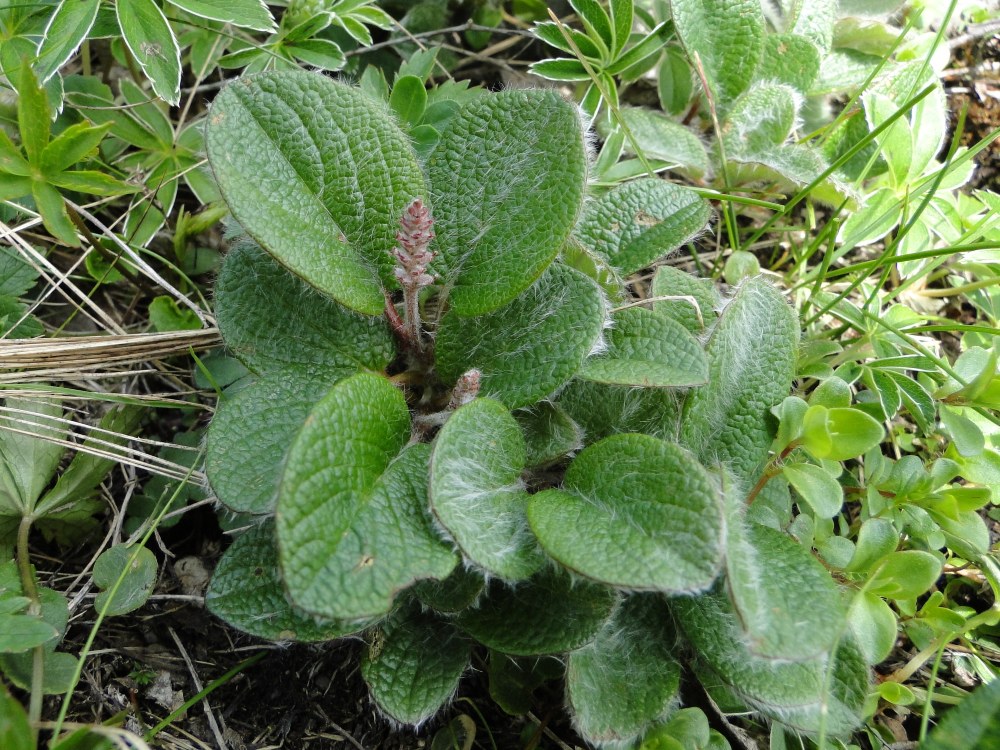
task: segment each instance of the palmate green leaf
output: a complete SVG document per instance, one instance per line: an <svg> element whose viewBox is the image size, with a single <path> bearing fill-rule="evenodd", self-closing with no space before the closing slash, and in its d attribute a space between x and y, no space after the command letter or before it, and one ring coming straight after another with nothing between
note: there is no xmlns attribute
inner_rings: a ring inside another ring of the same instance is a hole
<svg viewBox="0 0 1000 750"><path fill-rule="evenodd" d="M57 187L90 195L109 197L138 192L142 190L142 186L126 183L102 172L91 170L77 170L60 172L47 177L48 182Z"/></svg>
<svg viewBox="0 0 1000 750"><path fill-rule="evenodd" d="M517 656L529 656L560 653L581 647L592 641L612 612L617 596L607 587L572 580L569 575L548 569L514 587L495 580L490 586L485 597L473 608L463 611L455 621L458 626L478 641L496 651Z"/></svg>
<svg viewBox="0 0 1000 750"><path fill-rule="evenodd" d="M94 126L87 122L82 122L69 127L47 144L40 154L39 165L42 171L49 175L53 175L69 168L89 155L96 150L100 142L111 127L111 122L98 126Z"/></svg>
<svg viewBox="0 0 1000 750"><path fill-rule="evenodd" d="M724 523L717 485L691 455L674 444L645 435L629 434L608 437L581 452L566 471L563 489L544 490L532 496L528 506L528 522L545 551L565 567L588 578L621 588L681 593L706 590L716 578L722 563Z"/></svg>
<svg viewBox="0 0 1000 750"><path fill-rule="evenodd" d="M332 368L326 375L309 376L290 371L278 371L257 381L233 394L225 393L219 402L207 434L206 455L206 470L213 490L220 501L232 510L243 513L262 514L274 512L282 466L288 449L312 408L335 381L354 373L348 370Z"/></svg>
<svg viewBox="0 0 1000 750"><path fill-rule="evenodd" d="M7 469L0 473L0 514L18 517L33 514L37 501L55 473L65 450L63 446L36 436L46 436L55 440L64 440L69 427L58 420L63 416L60 402L38 399L6 398L4 410L0 414L0 456Z"/></svg>
<svg viewBox="0 0 1000 750"><path fill-rule="evenodd" d="M745 645L754 656L785 661L802 661L819 657L834 650L844 628L845 613L838 588L826 568L804 547L783 532L749 521L744 516L743 494L732 487L727 491L728 516L726 548L727 589L744 635Z"/></svg>
<svg viewBox="0 0 1000 750"><path fill-rule="evenodd" d="M289 604L278 574L278 555L275 540L275 526L273 520L268 520L239 536L218 563L205 596L205 605L208 610L234 627L257 637L280 641L312 642L329 640L359 631L366 625L366 621L341 621L319 618L300 612Z"/></svg>
<svg viewBox="0 0 1000 750"><path fill-rule="evenodd" d="M584 245L605 258L624 275L633 273L675 250L703 230L708 223L711 213L708 203L690 189L653 178L642 178L617 187L589 206L575 232L578 238Z"/></svg>
<svg viewBox="0 0 1000 750"><path fill-rule="evenodd" d="M400 453L409 437L409 413L402 393L382 377L361 373L339 383L314 407L289 450L280 486L276 517L283 577L293 603L308 611L327 618L356 619L381 615L390 609L394 593L420 578L444 578L457 563L454 554L434 531L426 507L428 449L417 446Z"/></svg>
<svg viewBox="0 0 1000 750"><path fill-rule="evenodd" d="M604 323L605 307L602 295L596 284L581 273L560 264L552 264L542 277L512 302L492 313L472 318L461 317L454 310L444 316L436 336L436 365L439 375L447 382L454 382L466 371L476 367L482 373L480 394L497 399L512 408L530 405L555 391L575 374L599 339Z"/></svg>
<svg viewBox="0 0 1000 750"><path fill-rule="evenodd" d="M650 595L632 595L623 601L602 628L593 642L570 654L567 661L567 697L573 716L574 727L590 744L633 741L654 722L667 714L678 698L681 668L674 657L676 639L671 627L669 611L661 598Z"/></svg>
<svg viewBox="0 0 1000 750"><path fill-rule="evenodd" d="M635 107L624 107L620 110L622 119L634 138L639 150L647 159L658 159L687 171L693 178L702 178L709 170L709 158L704 145L690 129L653 110ZM626 139L624 148L631 153L634 147L631 141Z"/></svg>
<svg viewBox="0 0 1000 750"><path fill-rule="evenodd" d="M70 247L79 247L81 243L74 226L68 215L64 198L56 188L48 182L36 179L31 182L31 192L46 229L58 240Z"/></svg>
<svg viewBox="0 0 1000 750"><path fill-rule="evenodd" d="M519 426L505 406L491 399L479 398L460 408L453 414L437 436L431 462L430 485L430 503L433 514L469 560L494 576L510 581L517 581L528 577L538 570L544 561L529 530L525 513L528 496L520 482L520 475L525 466L526 450Z"/></svg>
<svg viewBox="0 0 1000 750"><path fill-rule="evenodd" d="M679 425L679 407L677 393L669 389L648 389L610 385L575 378L560 394L557 402L583 430L585 440L588 444L617 433L641 433L672 440L676 438Z"/></svg>
<svg viewBox="0 0 1000 750"><path fill-rule="evenodd" d="M195 16L231 24L241 27L266 32L273 32L277 27L266 4L261 0L166 0L171 4Z"/></svg>
<svg viewBox="0 0 1000 750"><path fill-rule="evenodd" d="M653 305L653 309L657 314L672 318L681 324L694 334L699 334L713 326L717 317L717 310L721 304L721 297L711 279L699 278L671 266L661 266L656 272L651 285L650 296L656 298L670 296L691 298L689 299L663 300L657 299Z"/></svg>
<svg viewBox="0 0 1000 750"><path fill-rule="evenodd" d="M727 600L719 594L708 594L698 597L682 597L671 600L671 607L684 633L696 651L700 662L699 678L710 690L715 684L714 678L750 707L799 731L816 734L823 723L828 736L845 736L858 726L868 688L869 670L858 647L850 640L841 641L831 661L827 656L807 661L778 661L755 656L747 648L735 614Z"/></svg>
<svg viewBox="0 0 1000 750"><path fill-rule="evenodd" d="M448 621L435 614L422 612L418 606L410 604L396 611L372 633L368 651L362 663L361 672L375 703L382 712L396 721L408 724L419 724L434 715L454 694L462 674L468 666L472 644Z"/></svg>
<svg viewBox="0 0 1000 750"><path fill-rule="evenodd" d="M152 552L146 547L136 547L125 544L119 544L106 549L97 559L94 565L93 576L94 584L102 590L95 599L94 606L96 610L110 616L122 615L135 610L142 606L152 593L157 574L157 561Z"/></svg>
<svg viewBox="0 0 1000 750"><path fill-rule="evenodd" d="M385 108L360 91L323 76L299 71L280 71L245 78L223 90L213 104L207 128L207 151L221 190L235 217L261 246L303 279L348 307L373 316L385 309L381 285L393 285L391 250L401 215L413 199L427 195L419 166L406 139ZM308 139L288 139L289 131L309 134Z"/></svg>
<svg viewBox="0 0 1000 750"><path fill-rule="evenodd" d="M763 50L765 33L763 15L758 0L671 0L671 13L677 33L691 60L699 58L715 99L724 106L736 98L749 84Z"/></svg>
<svg viewBox="0 0 1000 750"><path fill-rule="evenodd" d="M294 371L331 384L340 377L364 369L382 371L394 356L394 343L385 321L356 314L321 295L250 243L241 243L229 251L215 288L217 313L220 330L228 348L250 369L259 373L287 373Z"/></svg>
<svg viewBox="0 0 1000 750"><path fill-rule="evenodd" d="M170 105L178 104L180 96L181 62L178 43L162 10L153 0L131 0L114 4L123 39L133 57L152 84L153 91Z"/></svg>
<svg viewBox="0 0 1000 750"><path fill-rule="evenodd" d="M8 183L12 174L21 177L27 177L31 175L31 167L25 159L19 147L15 145L6 131L0 130L0 170L7 173L4 179ZM22 193L14 193L4 189L0 194L8 194L13 197L28 192L30 188Z"/></svg>
<svg viewBox="0 0 1000 750"><path fill-rule="evenodd" d="M549 265L567 239L581 209L587 172L583 132L577 110L553 91L509 90L466 103L448 122L427 164L437 238L432 248L440 254L433 265L449 290L449 302L457 314L470 316L490 312L510 302L535 281Z"/></svg>
<svg viewBox="0 0 1000 750"><path fill-rule="evenodd" d="M41 81L46 82L75 54L80 45L87 37L97 17L100 0L62 0L49 20L44 33L38 44L36 58L32 64Z"/></svg>
<svg viewBox="0 0 1000 750"><path fill-rule="evenodd" d="M637 306L620 311L612 316L612 327L607 335L607 350L586 360L579 374L581 378L609 384L649 387L688 387L705 384L708 378L708 363L704 350L694 337L684 326L672 319Z"/></svg>
<svg viewBox="0 0 1000 750"><path fill-rule="evenodd" d="M709 383L691 392L685 405L681 432L682 440L704 463L725 463L741 481L756 481L756 471L766 457L773 436L769 411L788 395L794 375L799 333L797 318L779 291L762 277L745 280L724 309L707 345L709 364Z"/></svg>

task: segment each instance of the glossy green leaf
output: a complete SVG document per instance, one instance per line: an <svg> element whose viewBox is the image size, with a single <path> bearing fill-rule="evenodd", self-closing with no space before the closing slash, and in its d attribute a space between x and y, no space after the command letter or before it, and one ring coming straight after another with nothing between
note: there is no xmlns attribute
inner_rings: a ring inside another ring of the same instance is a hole
<svg viewBox="0 0 1000 750"><path fill-rule="evenodd" d="M566 241L581 209L586 177L586 161L583 134L577 110L553 91L511 89L467 103L449 120L427 164L437 239L432 248L441 253L433 265L450 291L449 301L459 315L480 315L510 302L540 276Z"/></svg>
<svg viewBox="0 0 1000 750"><path fill-rule="evenodd" d="M408 75L398 78L393 86L389 101L390 106L402 122L411 127L419 123L424 113L427 103L427 92L423 80L417 76Z"/></svg>
<svg viewBox="0 0 1000 750"><path fill-rule="evenodd" d="M528 68L531 72L543 78L558 81L583 81L590 80L589 75L581 63L576 60L556 58L551 58L532 63Z"/></svg>
<svg viewBox="0 0 1000 750"><path fill-rule="evenodd" d="M528 497L519 479L526 459L526 449L518 424L503 405L491 399L479 398L460 408L453 414L437 436L431 461L430 502L434 515L469 560L491 574L510 581L525 579L540 568L542 559L535 540L528 528L525 512Z"/></svg>
<svg viewBox="0 0 1000 750"><path fill-rule="evenodd" d="M274 31L276 27L275 23L265 3L261 0L166 0L173 5L195 16L232 24L240 27L267 32Z"/></svg>
<svg viewBox="0 0 1000 750"><path fill-rule="evenodd" d="M827 408L820 405L812 405L803 416L803 432L800 444L815 457L835 461L842 461L859 456L880 443L884 436L884 430L876 419L857 408Z"/></svg>
<svg viewBox="0 0 1000 750"><path fill-rule="evenodd" d="M593 642L570 654L567 661L567 695L575 729L591 744L633 741L654 722L667 714L678 697L681 668L674 658L675 636L669 624L670 614L661 598L649 595L633 595L622 602L614 614L605 624Z"/></svg>
<svg viewBox="0 0 1000 750"><path fill-rule="evenodd" d="M866 590L874 594L885 598L902 600L915 599L930 589L941 574L942 568L942 561L932 553L919 550L905 550L892 553L883 559L880 565L876 567L865 585Z"/></svg>
<svg viewBox="0 0 1000 750"><path fill-rule="evenodd" d="M527 509L530 525L546 552L570 570L594 580L632 590L651 590L677 593L704 590L713 583L722 563L723 529L722 508L715 483L691 455L678 446L649 436L632 434L608 437L584 450L567 469L563 489L546 490L532 496Z"/></svg>
<svg viewBox="0 0 1000 750"><path fill-rule="evenodd" d="M727 588L744 635L745 645L756 657L786 661L805 661L832 652L843 631L845 614L838 587L825 567L803 546L783 532L743 519L742 494L730 488L726 549Z"/></svg>
<svg viewBox="0 0 1000 750"><path fill-rule="evenodd" d="M399 610L372 632L372 639L360 670L378 708L395 721L410 724L419 724L432 716L451 698L469 662L471 645L451 623L431 613L425 613L415 606L408 606Z"/></svg>
<svg viewBox="0 0 1000 750"><path fill-rule="evenodd" d="M648 159L658 159L686 170L692 177L699 178L704 176L709 170L708 154L704 145L690 129L652 110L635 107L625 107L621 109L622 119L632 135L641 153ZM625 146L631 152L635 146L626 138Z"/></svg>
<svg viewBox="0 0 1000 750"><path fill-rule="evenodd" d="M385 321L361 316L320 295L252 244L244 243L233 248L227 256L215 287L217 317L223 338L228 348L252 370L261 373L294 372L331 383L339 377L361 370L383 370L394 356L394 343Z"/></svg>
<svg viewBox="0 0 1000 750"><path fill-rule="evenodd" d="M720 461L732 469L741 480L756 481L756 471L766 458L773 435L769 411L788 395L794 375L799 330L797 318L778 290L762 277L746 280L725 307L707 345L709 364L709 383L691 392L685 407L682 428L682 440L704 462L711 464Z"/></svg>
<svg viewBox="0 0 1000 750"><path fill-rule="evenodd" d="M153 0L131 0L114 4L123 38L131 54L152 84L153 91L170 105L178 104L180 96L181 62L179 46L163 12Z"/></svg>
<svg viewBox="0 0 1000 750"><path fill-rule="evenodd" d="M354 572L367 574L376 553L385 556L388 565L403 566L409 551L395 546L382 550L359 550L348 567L336 555L343 541L365 544L364 538L346 539L356 532L354 516L373 503L388 470L410 437L410 416L402 393L384 378L363 372L338 383L316 404L289 449L279 490L276 518L282 575L293 604L311 613L328 618L369 616L379 612L353 611L356 603L345 601L342 590ZM403 517L395 522L401 525L386 530L404 535Z"/></svg>
<svg viewBox="0 0 1000 750"><path fill-rule="evenodd" d="M36 57L33 66L41 81L46 82L75 54L80 45L87 37L95 22L100 4L100 0L62 0L50 18L37 48Z"/></svg>
<svg viewBox="0 0 1000 750"><path fill-rule="evenodd" d="M361 630L366 623L362 621L351 622L317 618L297 610L288 601L278 571L278 554L275 541L275 526L272 519L240 535L225 553L217 565L205 597L205 605L209 611L234 627L255 636L271 640L309 642L329 640Z"/></svg>
<svg viewBox="0 0 1000 750"><path fill-rule="evenodd" d="M500 401L512 408L530 405L555 391L575 374L599 339L604 325L605 303L597 285L580 273L560 264L552 264L540 279L509 304L491 313L473 318L460 317L454 310L444 316L436 336L436 368L445 382L454 382L464 373L474 367L482 373L480 393Z"/></svg>
<svg viewBox="0 0 1000 750"><path fill-rule="evenodd" d="M848 622L852 633L867 662L871 664L879 664L888 659L895 645L898 633L898 625L896 617L889 605L879 596L867 591L860 591L852 598L848 613Z"/></svg>
<svg viewBox="0 0 1000 750"><path fill-rule="evenodd" d="M206 469L212 488L219 500L232 510L243 513L262 514L273 512L277 499L281 472L288 449L315 404L338 378L349 374L338 370L331 370L328 379L309 377L293 372L279 371L231 394L223 394L208 430L206 448Z"/></svg>
<svg viewBox="0 0 1000 750"><path fill-rule="evenodd" d="M675 439L679 424L678 398L675 391L668 389L645 389L626 386L617 386L576 379L571 382L560 394L557 402L583 430L585 441L589 444L613 434L637 432L665 439Z"/></svg>
<svg viewBox="0 0 1000 750"><path fill-rule="evenodd" d="M760 3L756 0L672 0L671 12L676 29L690 59L699 58L715 98L723 105L735 99L749 84L764 47L765 28Z"/></svg>
<svg viewBox="0 0 1000 750"><path fill-rule="evenodd" d="M869 670L858 647L848 639L840 644L832 661L827 657L806 661L780 661L754 656L745 643L735 614L722 596L715 594L691 598L676 598L671 601L671 606L685 634L697 652L702 666L699 672L700 679L707 685L723 685L749 706L792 728L811 733L816 733L823 722L828 736L845 736L858 726L868 688Z"/></svg>
<svg viewBox="0 0 1000 750"><path fill-rule="evenodd" d="M578 648L592 641L610 615L615 602L615 595L606 587L572 580L568 575L547 569L535 577L512 587L500 581L491 584L486 595L476 606L461 613L456 620L457 625L478 641L492 649L508 654L526 656L560 653Z"/></svg>
<svg viewBox="0 0 1000 750"><path fill-rule="evenodd" d="M93 571L94 584L103 590L95 598L94 606L96 610L110 616L125 614L141 607L152 593L156 580L158 564L154 555L148 548L119 544L104 551L96 560Z"/></svg>
<svg viewBox="0 0 1000 750"><path fill-rule="evenodd" d="M619 186L589 205L576 230L576 235L583 244L605 258L624 275L633 273L675 250L705 228L711 215L708 203L690 189L652 178L643 178Z"/></svg>
<svg viewBox="0 0 1000 750"><path fill-rule="evenodd" d="M832 518L840 512L844 502L843 489L837 479L829 474L823 467L808 463L790 463L782 466L782 474L813 511L817 518Z"/></svg>
<svg viewBox="0 0 1000 750"><path fill-rule="evenodd" d="M563 409L549 402L541 402L530 408L519 410L513 415L521 428L526 447L526 465L530 467L543 467L564 457L582 446L582 431Z"/></svg>
<svg viewBox="0 0 1000 750"><path fill-rule="evenodd" d="M708 363L704 350L692 334L678 322L649 310L637 307L622 310L612 316L612 329L606 334L607 350L586 360L579 374L582 379L611 384L650 387L687 387L705 384L708 379Z"/></svg>
<svg viewBox="0 0 1000 750"><path fill-rule="evenodd" d="M656 272L651 285L650 296L656 298L671 296L676 297L684 297L689 299L658 299L654 302L653 309L656 313L674 319L694 334L699 334L712 326L717 318L717 311L721 304L721 298L711 279L699 278L671 266L661 266Z"/></svg>
<svg viewBox="0 0 1000 750"><path fill-rule="evenodd" d="M422 175L406 138L382 106L360 91L319 75L296 71L281 71L245 78L225 88L214 101L207 127L207 150L218 184L235 217L256 241L288 268L347 307L375 316L385 308L381 284L394 285L391 256L400 217L413 199L427 196ZM289 132L309 133L309 139L287 139Z"/></svg>

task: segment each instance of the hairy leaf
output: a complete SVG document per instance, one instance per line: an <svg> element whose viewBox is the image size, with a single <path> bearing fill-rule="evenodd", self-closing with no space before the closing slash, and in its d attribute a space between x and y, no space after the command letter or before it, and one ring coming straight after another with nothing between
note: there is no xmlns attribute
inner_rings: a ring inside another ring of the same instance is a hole
<svg viewBox="0 0 1000 750"><path fill-rule="evenodd" d="M593 580L629 589L680 592L702 591L712 584L722 563L723 527L722 508L715 483L691 455L676 445L649 436L632 434L611 436L584 450L571 464L565 476L564 489L547 490L533 495L528 506L528 521L546 552L568 568Z"/></svg>
<svg viewBox="0 0 1000 750"><path fill-rule="evenodd" d="M585 442L589 444L613 434L637 432L667 439L676 439L679 422L678 400L675 392L669 389L648 389L610 385L575 378L560 394L557 402L583 430Z"/></svg>
<svg viewBox="0 0 1000 750"><path fill-rule="evenodd" d="M454 310L444 316L436 337L436 366L441 377L447 382L453 382L469 369L476 368L482 373L480 393L498 400L513 408L530 405L555 391L575 374L600 337L604 321L604 301L597 285L582 274L560 264L554 264L527 290L507 305L492 313L472 318L461 317Z"/></svg>
<svg viewBox="0 0 1000 750"><path fill-rule="evenodd" d="M563 246L580 212L586 175L586 162L582 128L576 110L553 91L509 90L466 103L449 121L426 165L431 187L437 237L434 247L440 254L434 265L450 290L449 301L459 315L479 315L506 305L538 278Z"/></svg>
<svg viewBox="0 0 1000 750"><path fill-rule="evenodd" d="M708 155L704 145L691 129L653 110L636 107L622 107L621 112L622 119L634 138L640 152L648 159L658 159L686 170L692 177L701 178L709 171ZM689 81L691 72L684 61L681 74ZM626 138L625 146L631 152L635 146ZM688 88L688 97L683 99L685 106L691 93Z"/></svg>
<svg viewBox="0 0 1000 750"><path fill-rule="evenodd" d="M491 399L481 398L461 407L451 416L437 437L431 462L430 501L432 512L469 560L495 576L512 581L526 578L538 570L543 560L528 527L525 512L528 497L519 480L526 458L526 449L518 424L503 405Z"/></svg>
<svg viewBox="0 0 1000 750"><path fill-rule="evenodd" d="M348 307L374 316L385 307L381 284L394 285L391 254L400 217L413 199L428 195L411 146L383 106L360 91L323 76L299 71L281 71L245 78L225 88L214 101L207 127L207 151L221 190L233 214L253 238L284 265L322 291ZM303 136L290 139L289 132Z"/></svg>
<svg viewBox="0 0 1000 750"><path fill-rule="evenodd" d="M717 317L717 310L721 305L721 298L713 282L709 279L698 278L671 266L661 266L657 270L652 282L650 293L655 300L653 309L657 314L669 317L677 321L694 334L699 334L712 327ZM686 299L655 299L668 296L688 298Z"/></svg>

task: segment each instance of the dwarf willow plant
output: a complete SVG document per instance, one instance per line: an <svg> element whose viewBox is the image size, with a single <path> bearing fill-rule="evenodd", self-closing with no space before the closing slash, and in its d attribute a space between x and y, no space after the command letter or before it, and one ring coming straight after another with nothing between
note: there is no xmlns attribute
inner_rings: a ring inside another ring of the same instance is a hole
<svg viewBox="0 0 1000 750"><path fill-rule="evenodd" d="M795 370L799 323L779 291L762 277L748 278L724 300L710 282L662 267L647 307L628 303L621 278L647 266L701 232L711 217L708 205L690 190L647 177L588 199L588 154L579 112L553 92L515 90L471 96L435 123L435 143L420 160L384 102L318 74L277 71L243 79L222 90L208 118L207 149L224 198L247 234L227 255L217 286L217 316L227 345L253 374L225 391L209 431L206 469L221 502L260 521L236 540L220 562L206 597L210 611L248 633L275 640L323 641L361 632L369 645L361 670L379 710L396 721L417 724L431 717L453 694L477 643L488 648L493 680L500 682L520 658L555 654L576 728L591 743L624 746L638 741L677 706L684 661L723 708L751 709L808 734L847 735L861 722L870 668L847 620L848 596L808 549L780 529L792 512L785 480L768 481L775 409L789 395ZM805 430L813 442L830 441L833 420L814 419Z"/></svg>

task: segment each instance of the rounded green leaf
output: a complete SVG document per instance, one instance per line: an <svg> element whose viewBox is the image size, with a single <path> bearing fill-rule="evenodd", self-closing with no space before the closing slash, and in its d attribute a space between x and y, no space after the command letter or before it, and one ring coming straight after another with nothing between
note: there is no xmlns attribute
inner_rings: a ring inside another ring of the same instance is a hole
<svg viewBox="0 0 1000 750"><path fill-rule="evenodd" d="M206 135L207 151L220 188L234 216L257 242L293 272L346 306L373 316L385 309L381 284L393 285L391 251L402 212L415 197L427 198L422 174L408 141L384 107L357 89L335 82L330 77L299 71L276 71L242 79L226 88L217 96L209 116Z"/></svg>
<svg viewBox="0 0 1000 750"><path fill-rule="evenodd" d="M17 653L30 650L58 636L58 631L38 616L21 613L13 614L5 613L0 615L0 653Z"/></svg>
<svg viewBox="0 0 1000 750"><path fill-rule="evenodd" d="M482 398L461 407L453 414L437 436L431 461L430 502L434 515L469 560L491 574L510 581L523 580L538 570L542 563L542 557L527 524L525 509L528 497L520 481L526 458L526 448L518 424L503 405L494 400Z"/></svg>
<svg viewBox="0 0 1000 750"><path fill-rule="evenodd" d="M644 156L650 159L658 159L686 170L693 178L702 178L709 169L708 154L704 145L691 129L651 109L635 107L621 107L621 116ZM687 89L678 93L685 106L691 94L690 80L691 70L682 60L680 73L687 78ZM633 148L632 143L626 138L625 147L630 152Z"/></svg>
<svg viewBox="0 0 1000 750"><path fill-rule="evenodd" d="M674 657L676 638L670 626L670 616L663 599L649 595L633 595L622 602L615 613L605 624L593 642L571 653L567 661L567 696L575 728L590 744L633 741L654 722L667 714L679 695L680 667Z"/></svg>
<svg viewBox="0 0 1000 750"><path fill-rule="evenodd" d="M343 617L343 589L350 572L335 555L340 542L354 532L355 515L370 502L384 474L410 437L410 416L403 394L384 378L362 372L339 383L316 405L289 449L279 491L276 519L282 575L292 602L309 613L332 618ZM383 555L406 559L406 548L397 546L376 551ZM368 564L367 551L360 551L351 564L361 570ZM367 616L373 612L361 612L347 616Z"/></svg>
<svg viewBox="0 0 1000 750"><path fill-rule="evenodd" d="M515 412L514 416L522 430L526 445L526 464L530 467L538 467L545 466L559 460L582 446L582 433L580 428L563 409L549 402L542 402L529 409L523 409Z"/></svg>
<svg viewBox="0 0 1000 750"><path fill-rule="evenodd" d="M251 243L245 241L230 249L215 287L216 305L219 326L226 345L248 368L258 373L299 371L332 384L338 378L366 368L375 371L383 370L395 355L393 338L384 320L359 315L322 296Z"/></svg>
<svg viewBox="0 0 1000 750"><path fill-rule="evenodd" d="M368 623L319 619L295 609L287 600L279 574L274 522L269 520L238 537L219 561L205 596L205 605L209 611L232 626L257 637L278 641L315 642L329 640L361 630Z"/></svg>
<svg viewBox="0 0 1000 750"><path fill-rule="evenodd" d="M645 435L613 435L584 450L567 469L563 490L547 490L533 495L528 506L528 518L532 528L546 552L569 569L594 580L632 590L687 592L704 590L714 582L722 562L723 519L716 485L701 465L679 446Z"/></svg>
<svg viewBox="0 0 1000 750"><path fill-rule="evenodd" d="M803 431L800 442L803 448L817 458L835 461L842 461L859 456L880 443L884 436L884 431L880 423L873 417L859 409L837 407L829 408L819 405L812 405L803 416Z"/></svg>
<svg viewBox="0 0 1000 750"><path fill-rule="evenodd" d="M632 307L616 313L612 318L613 325L607 336L608 350L585 361L579 375L582 379L611 384L650 387L688 387L706 383L708 378L708 360L700 344L684 326L673 319L639 307Z"/></svg>
<svg viewBox="0 0 1000 750"><path fill-rule="evenodd" d="M427 164L437 238L432 248L440 254L434 265L450 290L449 301L459 315L479 315L506 305L537 279L562 247L576 221L582 204L587 170L583 131L577 110L552 90L508 90L468 102L449 120Z"/></svg>
<svg viewBox="0 0 1000 750"><path fill-rule="evenodd" d="M869 670L859 649L850 639L840 643L832 660L828 656L806 661L785 662L755 656L747 647L736 616L726 599L716 593L697 597L676 598L671 601L671 607L688 639L698 654L704 680L713 674L743 702L790 727L814 734L823 722L829 736L845 736L859 725L868 688ZM828 679L827 669L833 669Z"/></svg>
<svg viewBox="0 0 1000 750"><path fill-rule="evenodd" d="M395 721L410 724L419 724L432 716L451 698L469 662L471 643L449 622L432 613L421 612L418 606L409 605L399 610L373 631L368 651L362 663L361 672L379 709Z"/></svg>
<svg viewBox="0 0 1000 750"><path fill-rule="evenodd" d="M334 369L327 373L331 381L309 378L292 371L286 372L278 371L239 390L235 394L223 393L207 433L206 450L206 469L212 488L219 500L232 510L243 513L264 514L274 512L283 463L289 447L314 405L329 388L332 378L343 371Z"/></svg>
<svg viewBox="0 0 1000 750"><path fill-rule="evenodd" d="M865 589L873 594L886 598L901 600L915 599L932 587L942 571L942 561L932 553L919 550L905 550L890 553L874 571L866 583Z"/></svg>
<svg viewBox="0 0 1000 750"><path fill-rule="evenodd" d="M895 645L898 632L898 625L895 614L886 602L879 596L867 591L860 591L852 599L848 614L848 621L853 635L868 664L880 664L889 657Z"/></svg>
<svg viewBox="0 0 1000 750"><path fill-rule="evenodd" d="M485 578L478 571L458 565L448 577L441 580L427 580L419 581L407 590L409 594L415 597L425 606L438 612L449 614L457 613L472 605L482 593L486 585Z"/></svg>
<svg viewBox="0 0 1000 750"><path fill-rule="evenodd" d="M785 142L795 125L801 97L791 86L773 81L757 81L737 99L722 126L722 133L727 155L752 155L766 153Z"/></svg>
<svg viewBox="0 0 1000 750"><path fill-rule="evenodd" d="M612 611L615 601L615 594L606 587L572 580L568 575L548 570L535 577L512 587L500 581L493 582L486 595L476 607L462 612L456 620L457 625L489 648L511 655L524 656L560 653L578 648L592 641Z"/></svg>
<svg viewBox="0 0 1000 750"><path fill-rule="evenodd" d="M78 661L76 657L69 653L45 650L43 657L43 678L40 689L43 695L57 695L67 693L75 683L75 675ZM33 670L34 652L0 655L0 669L9 681L23 690L33 690Z"/></svg>
<svg viewBox="0 0 1000 750"><path fill-rule="evenodd" d="M730 509L727 536L726 566L728 591L749 651L758 657L787 661L801 661L815 658L833 651L842 632L845 614L839 589L828 571L807 549L783 532L745 520L742 516L742 494L734 491L729 498Z"/></svg>
<svg viewBox="0 0 1000 750"><path fill-rule="evenodd" d="M704 462L710 464L720 462L729 467L740 479L754 483L759 466L765 461L773 436L770 410L788 395L794 375L799 332L798 319L777 288L762 277L745 280L733 298L725 307L707 345L709 364L709 384L691 391L685 406L681 433L682 441Z"/></svg>
<svg viewBox="0 0 1000 750"><path fill-rule="evenodd" d="M110 616L125 614L141 607L152 593L157 573L157 560L148 548L120 544L105 550L96 560L93 571L93 578L95 585L104 590L97 595L94 604L96 610Z"/></svg>
<svg viewBox="0 0 1000 750"><path fill-rule="evenodd" d="M582 243L605 258L625 275L633 273L675 250L705 228L712 213L707 202L691 189L653 178L642 178L617 187L590 205L575 232Z"/></svg>
<svg viewBox="0 0 1000 750"><path fill-rule="evenodd" d="M480 393L498 400L512 408L533 404L556 390L575 374L600 337L605 313L603 297L597 285L581 273L559 264L554 264L528 289L509 304L494 312L473 318L462 317L453 310L444 316L436 336L436 365L440 376L447 382L453 382L469 369L476 368L482 373Z"/></svg>
<svg viewBox="0 0 1000 750"><path fill-rule="evenodd" d="M807 463L793 463L781 467L784 476L813 511L817 518L832 518L840 512L843 504L843 489L838 481L826 471L823 467Z"/></svg>

